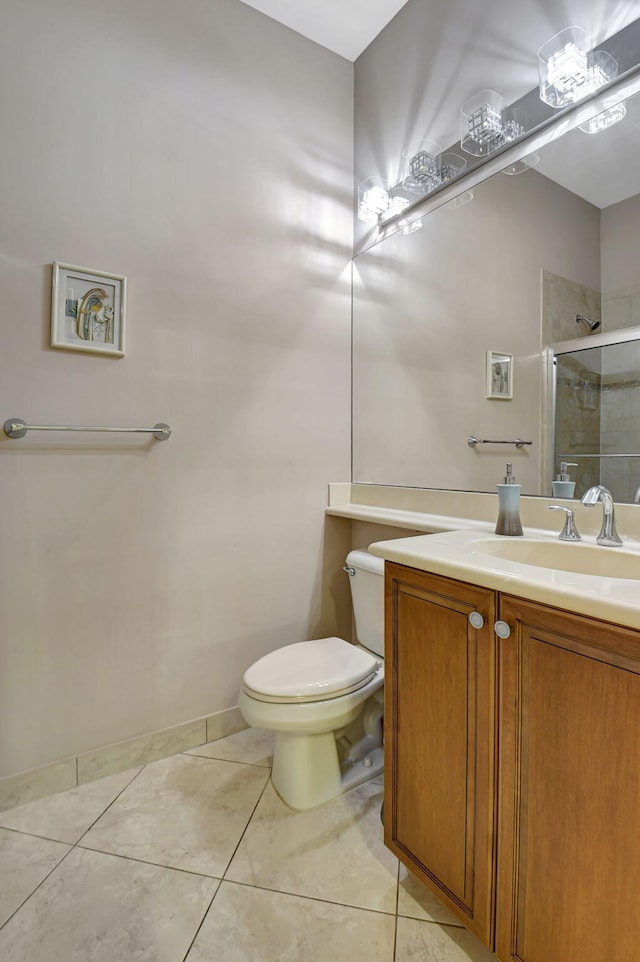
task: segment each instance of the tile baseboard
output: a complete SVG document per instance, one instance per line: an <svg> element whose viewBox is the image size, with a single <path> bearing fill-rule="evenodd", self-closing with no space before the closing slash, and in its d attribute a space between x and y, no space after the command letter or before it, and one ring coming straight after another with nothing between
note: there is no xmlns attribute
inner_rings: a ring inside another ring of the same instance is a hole
<svg viewBox="0 0 640 962"><path fill-rule="evenodd" d="M21 772L0 779L0 811L58 793L105 776L172 755L224 737L248 727L237 706L190 722L148 734L34 769Z"/></svg>

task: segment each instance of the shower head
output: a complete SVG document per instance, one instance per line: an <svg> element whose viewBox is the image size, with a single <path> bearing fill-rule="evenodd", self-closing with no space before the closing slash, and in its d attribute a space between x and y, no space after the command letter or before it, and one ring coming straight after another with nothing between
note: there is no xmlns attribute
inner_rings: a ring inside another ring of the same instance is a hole
<svg viewBox="0 0 640 962"><path fill-rule="evenodd" d="M585 316L577 313L576 318L576 323L583 322L591 333L595 332L600 326L601 322L598 320L592 320Z"/></svg>

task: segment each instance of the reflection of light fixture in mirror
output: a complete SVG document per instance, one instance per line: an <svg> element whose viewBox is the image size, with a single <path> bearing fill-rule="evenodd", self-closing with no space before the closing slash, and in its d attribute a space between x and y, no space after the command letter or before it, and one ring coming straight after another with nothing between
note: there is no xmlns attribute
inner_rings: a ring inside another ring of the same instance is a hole
<svg viewBox="0 0 640 962"><path fill-rule="evenodd" d="M358 187L358 202L357 215L359 219L367 223L377 223L380 215L384 214L387 210L389 205L389 197L387 185L381 178L373 177L362 182Z"/></svg>
<svg viewBox="0 0 640 962"><path fill-rule="evenodd" d="M388 206L383 216L383 220L387 220L403 212L411 202L408 198L397 195L396 196L390 197Z"/></svg>
<svg viewBox="0 0 640 962"><path fill-rule="evenodd" d="M532 153L502 169L502 173L512 176L522 173L538 164L540 160L539 154Z"/></svg>
<svg viewBox="0 0 640 962"><path fill-rule="evenodd" d="M601 112L585 123L580 125L579 129L588 134L592 134L597 133L621 121L626 115L627 111L624 103L620 103Z"/></svg>
<svg viewBox="0 0 640 962"><path fill-rule="evenodd" d="M472 200L474 196L473 191L467 190L459 195L448 203L446 206L449 208L454 209L461 207L468 203Z"/></svg>
<svg viewBox="0 0 640 962"><path fill-rule="evenodd" d="M460 145L465 152L475 156L485 156L521 136L525 131L524 118L518 116L516 110L511 108L507 110L502 96L491 90L482 90L463 104L460 110Z"/></svg>
<svg viewBox="0 0 640 962"><path fill-rule="evenodd" d="M404 161L404 170L403 187L412 193L425 194L432 190L440 184L440 155L441 149L439 145L431 141L421 140L410 145L402 153Z"/></svg>
<svg viewBox="0 0 640 962"><path fill-rule="evenodd" d="M417 219L413 221L409 221L408 219L404 219L398 222L402 227L402 235L409 235L416 232L422 228L423 224L422 219Z"/></svg>
<svg viewBox="0 0 640 962"><path fill-rule="evenodd" d="M573 104L596 90L617 76L618 66L614 58L604 51L590 51L586 31L576 26L570 26L561 31L539 48L538 55L539 81L540 98L554 108L562 108Z"/></svg>

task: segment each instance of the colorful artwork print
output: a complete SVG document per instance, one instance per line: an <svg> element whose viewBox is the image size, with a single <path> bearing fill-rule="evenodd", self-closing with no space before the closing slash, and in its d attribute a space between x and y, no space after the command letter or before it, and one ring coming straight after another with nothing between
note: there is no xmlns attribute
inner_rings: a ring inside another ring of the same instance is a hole
<svg viewBox="0 0 640 962"><path fill-rule="evenodd" d="M52 331L51 347L100 353L107 353L124 356L124 321L126 278L55 263L53 267Z"/></svg>

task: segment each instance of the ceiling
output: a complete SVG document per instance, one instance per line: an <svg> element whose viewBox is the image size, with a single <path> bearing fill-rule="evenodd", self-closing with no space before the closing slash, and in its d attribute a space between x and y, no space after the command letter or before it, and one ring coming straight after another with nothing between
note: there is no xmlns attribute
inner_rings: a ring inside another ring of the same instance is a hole
<svg viewBox="0 0 640 962"><path fill-rule="evenodd" d="M403 6L408 0L240 0L252 7L317 43L351 61L355 60Z"/></svg>

